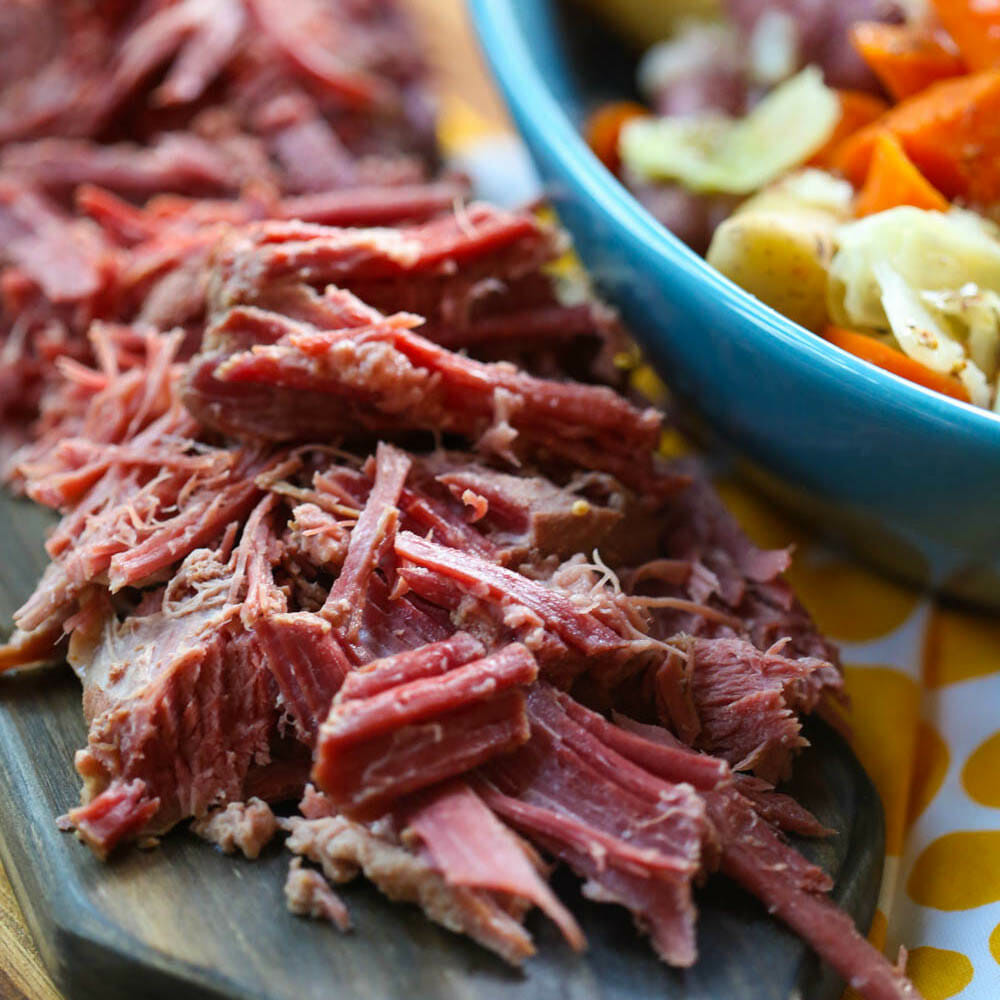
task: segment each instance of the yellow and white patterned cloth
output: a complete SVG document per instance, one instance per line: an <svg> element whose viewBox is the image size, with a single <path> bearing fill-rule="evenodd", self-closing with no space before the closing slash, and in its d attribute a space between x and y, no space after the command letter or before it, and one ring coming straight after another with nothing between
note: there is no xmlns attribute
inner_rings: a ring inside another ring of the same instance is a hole
<svg viewBox="0 0 1000 1000"><path fill-rule="evenodd" d="M1000 620L946 609L830 551L735 482L718 482L723 498L755 542L766 547L796 546L796 556L788 578L822 630L842 646L855 751L882 796L886 821L886 857L880 898L870 938L894 958L902 944L909 948L908 972L926 1000L1000 1000ZM456 166L470 173L481 196L506 203L524 202L538 192L523 149L511 135L497 132L460 100L446 100L440 128L442 145Z"/></svg>

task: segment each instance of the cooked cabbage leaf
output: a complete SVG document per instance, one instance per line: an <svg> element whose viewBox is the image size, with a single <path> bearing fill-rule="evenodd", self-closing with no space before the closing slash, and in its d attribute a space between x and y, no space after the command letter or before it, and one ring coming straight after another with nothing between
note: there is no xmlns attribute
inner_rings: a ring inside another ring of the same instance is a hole
<svg viewBox="0 0 1000 1000"><path fill-rule="evenodd" d="M811 65L773 90L745 118L733 119L715 113L683 118L635 119L621 132L620 151L623 163L635 174L651 180L675 180L694 191L750 194L806 160L828 140L840 116L840 104L835 92L823 85L821 70Z"/></svg>
<svg viewBox="0 0 1000 1000"><path fill-rule="evenodd" d="M827 308L834 323L852 328L891 332L900 350L934 370L959 377L974 404L987 407L996 403L997 352L1000 348L1000 243L996 227L978 215L960 210L942 213L901 206L840 227L836 236L839 246L830 265Z"/></svg>

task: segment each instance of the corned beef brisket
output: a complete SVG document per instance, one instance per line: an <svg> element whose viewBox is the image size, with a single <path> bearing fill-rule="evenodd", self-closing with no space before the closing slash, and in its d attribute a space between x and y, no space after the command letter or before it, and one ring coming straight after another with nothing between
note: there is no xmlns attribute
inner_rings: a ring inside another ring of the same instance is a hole
<svg viewBox="0 0 1000 1000"><path fill-rule="evenodd" d="M562 233L531 215L467 201L463 180L436 172L421 68L402 18L386 0L147 0L24 4L0 29L11 62L0 67L0 285L4 344L0 367L9 484L61 516L46 544L50 563L0 654L0 671L65 657L81 679L89 742L76 756L83 801L62 820L100 856L185 822L224 850L256 856L280 828L294 857L285 891L290 909L348 929L351 914L332 886L359 875L516 964L535 952L524 918L537 906L577 951L587 946L581 928L547 881L556 863L575 871L587 898L625 908L662 960L677 967L696 961L697 885L719 871L756 896L870 1000L916 998L912 987L825 897L831 880L784 837L831 832L776 787L803 746L802 717L843 697L839 660L781 577L790 555L756 549L727 513L697 465L658 458L660 415L615 392L622 334L610 309L568 290L551 265L566 247ZM268 804L298 801L298 816L276 819Z"/></svg>

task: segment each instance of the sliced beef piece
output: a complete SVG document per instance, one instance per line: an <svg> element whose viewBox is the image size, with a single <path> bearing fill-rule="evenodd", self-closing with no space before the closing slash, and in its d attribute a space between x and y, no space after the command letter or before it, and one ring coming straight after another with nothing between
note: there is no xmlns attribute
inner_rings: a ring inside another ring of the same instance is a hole
<svg viewBox="0 0 1000 1000"><path fill-rule="evenodd" d="M70 580L78 586L106 574L112 591L145 583L159 572L175 564L199 546L211 541L229 524L246 517L263 493L254 482L257 475L265 470L272 459L254 451L218 451L219 471L206 475L184 469L163 476L147 466L140 476L113 466L92 489L83 503L67 516L47 544L48 553L62 563ZM99 500L101 505L89 511L91 497Z"/></svg>
<svg viewBox="0 0 1000 1000"><path fill-rule="evenodd" d="M482 659L459 665L439 676L423 676L364 698L336 698L319 736L312 779L342 811L351 816L376 817L401 796L465 772L491 758L514 749L528 739L528 724L524 712L523 689L537 677L537 664L527 648L514 644Z"/></svg>
<svg viewBox="0 0 1000 1000"><path fill-rule="evenodd" d="M211 195L236 193L242 181L251 179L244 174L243 166L222 148L191 133L163 134L149 147L128 143L101 145L86 140L50 138L9 146L0 155L0 168L10 175L30 182L45 191L65 198L80 184L94 184L125 196L143 199L165 191Z"/></svg>
<svg viewBox="0 0 1000 1000"><path fill-rule="evenodd" d="M398 533L395 547L399 576L418 594L449 609L460 628L472 616L493 642L505 635L515 635L536 653L543 675L565 686L584 672L615 678L631 669L630 662L646 655L646 644L621 635L597 616L587 602L574 601L575 595L470 554L448 548L407 532Z"/></svg>
<svg viewBox="0 0 1000 1000"><path fill-rule="evenodd" d="M598 548L623 519L624 510L590 501L579 491L559 487L541 476L515 476L478 465L451 468L438 474L436 479L470 510L470 518L502 551L501 560L507 564L516 563L530 556L555 555L564 559L580 552L589 554Z"/></svg>
<svg viewBox="0 0 1000 1000"><path fill-rule="evenodd" d="M527 901L543 910L558 927L572 948L578 951L585 949L586 941L576 921L554 894L540 873L538 860L531 849L496 818L472 789L464 781L452 781L410 797L397 805L393 816L404 841L415 840L425 850L434 866L451 885L489 891L511 899Z"/></svg>
<svg viewBox="0 0 1000 1000"><path fill-rule="evenodd" d="M35 500L65 510L64 517L48 539L47 550L53 559L30 600L15 615L21 630L36 637L54 633L75 610L74 600L81 589L110 570L131 583L127 549L149 543L137 572L150 575L177 561L221 530L229 519L247 512L253 501L253 484L244 479L238 486L232 476L241 461L224 450L199 449L191 437L197 427L182 410L170 406L173 378L170 344L147 354L148 367L93 377L95 387L81 403L71 402L39 441L20 452L14 461L22 488ZM235 476L252 474L252 459Z"/></svg>
<svg viewBox="0 0 1000 1000"><path fill-rule="evenodd" d="M84 781L84 813L70 813L85 820L121 797L121 788L142 786L142 797L131 796L133 814L143 816L142 823L120 817L119 827L131 837L166 830L185 817L204 817L213 807L247 799L246 787L268 766L279 720L275 686L268 669L252 653L251 642L240 621L241 592L233 593L233 576L238 554L229 552L233 538L230 532L217 550L199 549L188 555L168 586L147 593L133 613L120 622L107 597L99 598L105 613L91 615L86 626L74 630L68 658L84 682L84 712L89 724L88 747L77 755L76 767ZM103 853L115 846L115 836L102 843L92 831L93 847Z"/></svg>
<svg viewBox="0 0 1000 1000"><path fill-rule="evenodd" d="M64 631L65 623L77 610L79 589L71 584L61 566L51 562L46 568L30 598L15 614L16 629L6 654L16 659L18 655L16 648L25 644L32 645L35 640L47 635L55 638L57 632L61 635ZM12 661L11 666L20 665Z"/></svg>
<svg viewBox="0 0 1000 1000"><path fill-rule="evenodd" d="M361 872L392 900L417 903L430 919L455 932L465 934L511 963L518 966L535 952L531 938L521 925L490 892L451 885L424 855L401 844L389 821L366 825L339 815L319 816L312 818L293 818L285 822L290 834L286 844L290 850L320 865L327 878L334 883L347 882Z"/></svg>
<svg viewBox="0 0 1000 1000"><path fill-rule="evenodd" d="M784 832L801 836L820 838L832 835L836 832L826 827L810 812L789 795L778 791L769 783L750 775L741 774L736 776L736 786L740 793L751 802L756 812L771 825Z"/></svg>
<svg viewBox="0 0 1000 1000"><path fill-rule="evenodd" d="M97 498L106 506L115 487L121 487L124 473L128 470L141 477L157 470L171 470L175 475L206 478L218 474L225 464L218 451L210 450L198 455L191 436L197 428L182 411L174 408L160 414L139 432L135 434L136 421L141 427L145 414L137 412L127 426L122 426L118 418L128 420L128 414L114 407L103 407L98 396L92 414L104 420L100 431L86 425L77 427L60 426L14 456L13 471L25 493L37 503L64 512L67 517L83 505L89 514L98 513L94 503ZM63 537L71 522L67 521L59 530L60 540L55 542L51 555L64 550ZM85 532L88 527L77 519L72 521L72 534Z"/></svg>
<svg viewBox="0 0 1000 1000"><path fill-rule="evenodd" d="M785 655L809 657L826 661L833 666L822 677L833 695L838 687L839 654L835 645L823 636L782 575L792 558L789 550L763 550L754 545L722 503L703 469L697 463L686 460L670 464L670 473L687 477L687 484L671 495L661 508L663 517L660 551L647 569L639 565L629 576L635 593L686 599L698 607L665 603L654 612L657 634L665 638L678 633L727 637L742 635L765 651L781 640L786 640ZM658 579L654 568L662 556L689 564L687 579L680 582Z"/></svg>
<svg viewBox="0 0 1000 1000"><path fill-rule="evenodd" d="M81 185L75 193L75 204L78 210L98 223L109 242L132 248L167 235L190 234L218 223L236 226L267 219L308 222L340 227L360 227L383 226L425 221L462 203L467 193L466 185L456 178L391 186L366 186L328 187L314 193L282 197L269 186L246 188L237 199L194 198L172 194L157 194L141 206L134 205L108 190L95 185Z"/></svg>
<svg viewBox="0 0 1000 1000"><path fill-rule="evenodd" d="M295 220L339 227L351 226L362 227L397 225L428 220L462 203L466 193L466 186L459 181L447 179L425 183L414 183L383 186L350 187L344 190L325 190L312 194L289 197L280 202L272 216L278 219Z"/></svg>
<svg viewBox="0 0 1000 1000"><path fill-rule="evenodd" d="M86 220L76 220L66 215L34 189L31 176L19 181L7 176L0 182L0 236L3 242L2 261L18 268L20 273L36 284L49 302L55 305L66 303L80 304L91 315L100 308L100 298L107 290L114 265L107 245L96 228Z"/></svg>
<svg viewBox="0 0 1000 1000"><path fill-rule="evenodd" d="M280 3L275 0L251 0L250 5L258 24L278 52L325 95L344 105L371 112L390 101L392 94L384 82L348 60L357 59L358 54L344 49L344 34L321 0L294 0L290 3Z"/></svg>
<svg viewBox="0 0 1000 1000"><path fill-rule="evenodd" d="M794 754L806 744L798 715L813 710L822 692L828 675L838 676L829 663L809 658L792 659L782 654L780 646L763 652L742 639L715 638L673 641L678 674L670 674L661 685L686 690L689 701L661 699L660 704L666 720L688 744L725 758L736 770L749 770L768 781L776 781L788 776Z"/></svg>
<svg viewBox="0 0 1000 1000"><path fill-rule="evenodd" d="M399 505L403 516L401 525L403 529L425 537L433 537L442 544L473 553L487 559L503 561L504 553L498 550L496 542L485 536L480 525L468 523L464 504L456 500L432 478L437 462L417 461L410 485L402 492Z"/></svg>
<svg viewBox="0 0 1000 1000"><path fill-rule="evenodd" d="M372 662L348 675L339 691L340 701L349 701L366 699L411 682L440 676L460 666L481 658L485 652L482 644L466 633L459 632L447 639Z"/></svg>
<svg viewBox="0 0 1000 1000"><path fill-rule="evenodd" d="M249 640L253 658L273 675L285 709L289 713L299 737L308 745L313 745L321 723L326 716L334 696L353 665L336 631L327 620L311 612L300 611L269 615L255 625Z"/></svg>
<svg viewBox="0 0 1000 1000"><path fill-rule="evenodd" d="M61 661L65 655L63 640L65 635L64 622L72 614L73 604L69 604L56 608L49 616L33 629L27 632L15 627L8 640L0 646L0 674L7 670Z"/></svg>
<svg viewBox="0 0 1000 1000"><path fill-rule="evenodd" d="M364 650L364 657L358 661L358 665L441 640L453 634L455 630L446 613L411 594L399 595L392 591L380 574L373 574L369 582L368 593L360 630L360 648Z"/></svg>
<svg viewBox="0 0 1000 1000"><path fill-rule="evenodd" d="M236 55L245 24L245 6L238 0L222 0L209 4L195 0L183 0L177 4L161 7L126 36L119 46L106 98L108 112L125 101L164 64L171 63L165 76L151 96L153 103L164 106L196 101Z"/></svg>
<svg viewBox="0 0 1000 1000"><path fill-rule="evenodd" d="M478 788L486 804L535 843L569 865L586 879L584 893L594 899L627 906L639 927L649 933L657 953L670 964L686 966L695 962L695 911L690 887L702 864L702 845L710 836L702 801L690 785L669 783L630 763L570 717L553 688L537 684L529 698L532 739L520 750L495 760L482 770L484 784Z"/></svg>
<svg viewBox="0 0 1000 1000"><path fill-rule="evenodd" d="M398 502L412 462L404 452L380 442L376 450L374 481L364 507L352 530L346 558L321 612L324 617L339 628L345 640L351 644L359 641L370 578L392 547L399 518Z"/></svg>
<svg viewBox="0 0 1000 1000"><path fill-rule="evenodd" d="M121 843L138 838L159 811L160 798L149 797L147 784L140 777L127 782L117 779L111 782L103 792L81 806L71 810L58 821L62 829L75 830L79 839L89 846L100 860L104 860Z"/></svg>
<svg viewBox="0 0 1000 1000"><path fill-rule="evenodd" d="M826 888L797 884L789 877L787 857L791 851L743 796L732 794L709 800L709 813L724 842L720 870L761 900L769 912L794 930L853 987L870 1000L919 1000L919 994L911 982L859 933L850 917L819 892Z"/></svg>
<svg viewBox="0 0 1000 1000"><path fill-rule="evenodd" d="M661 420L654 410L639 411L607 388L538 379L501 364L483 364L441 348L411 331L412 317L390 317L367 328L321 330L251 306L230 310L211 339L234 339L258 346L232 354L206 353L193 360L184 393L185 405L204 424L237 437L272 440L356 438L359 433L384 434L418 431L446 432L477 440L482 449L509 458L522 451L557 465L569 463L610 472L626 484L655 491L677 488L674 479L655 475L652 456Z"/></svg>
<svg viewBox="0 0 1000 1000"><path fill-rule="evenodd" d="M828 876L801 856L759 812L737 785L725 785L703 794L708 814L718 836L721 850L719 869L761 900L768 909L800 935L852 985L871 1000L919 1000L919 995L909 980L860 935L848 916L822 895L833 886ZM675 738L663 728L638 724L622 719L619 724L647 742L669 747L677 746ZM630 760L641 760L654 773L658 773L654 758L626 750Z"/></svg>
<svg viewBox="0 0 1000 1000"><path fill-rule="evenodd" d="M260 669L270 673L276 684L281 703L293 723L296 736L308 746L313 746L317 730L352 663L339 633L328 621L310 611L289 611L288 594L277 584L275 573L285 554L271 510L279 505L276 494L270 493L257 507L245 525L230 590L232 600L245 593L240 609L240 621L247 631L247 654Z"/></svg>
<svg viewBox="0 0 1000 1000"><path fill-rule="evenodd" d="M321 192L327 189L348 187L359 183L359 164L328 119L321 112L316 102L302 91L284 93L266 103L255 116L256 126L266 137L270 153L282 168L286 190L298 192Z"/></svg>
<svg viewBox="0 0 1000 1000"><path fill-rule="evenodd" d="M564 692L555 692L554 696L563 710L575 724L586 730L604 746L648 771L676 784L688 784L703 793L728 784L732 777L731 770L725 761L704 753L695 752L657 727L649 727L657 732L661 738L655 741L643 738L643 727L621 715L615 714L613 722L586 707Z"/></svg>
<svg viewBox="0 0 1000 1000"><path fill-rule="evenodd" d="M363 299L380 309L398 310L399 279L425 286L439 302L443 296L442 282L461 281L465 287L476 278L515 278L535 271L561 248L556 234L526 213L513 214L478 202L451 214L420 225L395 229L336 229L298 221L261 223L234 233L219 253L214 305L217 312L239 304L252 304L275 282L301 281L321 289L330 284L353 289L356 284L364 286Z"/></svg>

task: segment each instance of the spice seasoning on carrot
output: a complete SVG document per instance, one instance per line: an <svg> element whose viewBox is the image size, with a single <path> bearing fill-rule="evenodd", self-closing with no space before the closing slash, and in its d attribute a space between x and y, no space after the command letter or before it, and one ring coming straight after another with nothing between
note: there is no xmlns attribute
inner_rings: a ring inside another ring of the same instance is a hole
<svg viewBox="0 0 1000 1000"><path fill-rule="evenodd" d="M948 200L928 182L910 160L898 139L890 132L883 132L877 138L867 177L855 201L855 215L859 217L870 215L903 205L908 205L927 210L946 211L949 207Z"/></svg>
<svg viewBox="0 0 1000 1000"><path fill-rule="evenodd" d="M1000 71L990 71L938 82L894 107L877 122L862 129L844 141L834 154L833 163L857 188L864 182L879 133L886 129L897 137L909 158L931 184L949 198L961 197L974 204L988 205L1000 200Z"/></svg>
<svg viewBox="0 0 1000 1000"><path fill-rule="evenodd" d="M851 28L850 39L855 48L890 94L898 101L918 93L939 80L961 75L966 72L965 63L948 39L922 26L876 22L858 22Z"/></svg>
<svg viewBox="0 0 1000 1000"><path fill-rule="evenodd" d="M917 384L964 402L970 402L970 398L964 386L954 377L936 371L872 337L858 332L834 326L828 326L822 334L827 341L856 357Z"/></svg>

